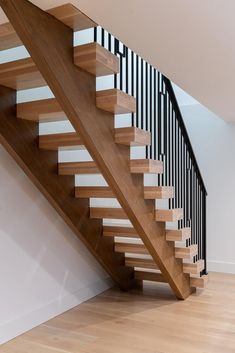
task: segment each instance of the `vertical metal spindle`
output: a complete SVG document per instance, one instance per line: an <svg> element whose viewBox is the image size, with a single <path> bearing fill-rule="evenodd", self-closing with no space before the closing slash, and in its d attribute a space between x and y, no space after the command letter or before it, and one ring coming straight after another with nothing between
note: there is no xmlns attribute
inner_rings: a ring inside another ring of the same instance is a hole
<svg viewBox="0 0 235 353"><path fill-rule="evenodd" d="M153 96L154 112L154 117L153 138L153 148L152 146L153 152L153 157L156 161L157 157L157 125L158 127L157 120L157 106L158 102L157 85L157 72L154 68L154 92Z"/></svg>
<svg viewBox="0 0 235 353"><path fill-rule="evenodd" d="M150 123L150 130L151 140L151 144L148 148L147 157L148 158L152 159L153 157L152 145L153 137L152 138L153 130L153 96L153 71L154 73L152 66L150 66L150 104L150 117L149 115Z"/></svg>
<svg viewBox="0 0 235 353"><path fill-rule="evenodd" d="M125 77L126 83L126 92L128 95L129 91L129 51L127 47L125 46L124 45L124 50L126 61L126 73Z"/></svg>
<svg viewBox="0 0 235 353"><path fill-rule="evenodd" d="M144 127L144 62L142 58L141 59L141 82L140 86L141 94L141 103L140 101L141 109L141 129L145 128Z"/></svg>
<svg viewBox="0 0 235 353"><path fill-rule="evenodd" d="M97 42L97 27L94 27L94 42Z"/></svg>
<svg viewBox="0 0 235 353"><path fill-rule="evenodd" d="M149 127L148 121L149 117L149 111L148 107L149 101L149 88L148 84L149 84L148 72L149 67L147 61L145 64L145 130L148 131ZM148 157L148 147L146 147L146 160Z"/></svg>
<svg viewBox="0 0 235 353"><path fill-rule="evenodd" d="M104 48L105 44L105 31L102 27L101 32L101 44Z"/></svg>
<svg viewBox="0 0 235 353"><path fill-rule="evenodd" d="M140 120L139 115L141 114L139 108L139 57L140 56L136 55L136 108L137 106L136 113L136 127L138 128L140 124L139 123L139 118Z"/></svg>
<svg viewBox="0 0 235 353"><path fill-rule="evenodd" d="M134 92L135 78L136 74L134 77L134 53L135 52L131 51L131 95L134 96ZM135 114L133 112L131 116L132 127L133 127L135 123L134 118L135 118ZM137 107L136 108L137 110Z"/></svg>

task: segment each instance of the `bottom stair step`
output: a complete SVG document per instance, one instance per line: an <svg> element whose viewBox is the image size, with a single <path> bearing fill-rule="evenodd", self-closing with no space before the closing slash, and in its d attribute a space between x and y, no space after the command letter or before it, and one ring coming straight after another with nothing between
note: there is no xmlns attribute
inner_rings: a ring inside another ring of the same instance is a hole
<svg viewBox="0 0 235 353"><path fill-rule="evenodd" d="M201 277L191 277L190 280L190 286L196 288L204 289L209 281L209 275L207 274L208 275L204 275Z"/></svg>
<svg viewBox="0 0 235 353"><path fill-rule="evenodd" d="M150 272L140 271L135 271L135 279L138 280L142 280L158 282L166 283L166 281L161 273Z"/></svg>
<svg viewBox="0 0 235 353"><path fill-rule="evenodd" d="M152 259L134 258L130 257L126 257L125 260L125 265L131 267L145 268L152 269L158 269L157 265L156 264Z"/></svg>

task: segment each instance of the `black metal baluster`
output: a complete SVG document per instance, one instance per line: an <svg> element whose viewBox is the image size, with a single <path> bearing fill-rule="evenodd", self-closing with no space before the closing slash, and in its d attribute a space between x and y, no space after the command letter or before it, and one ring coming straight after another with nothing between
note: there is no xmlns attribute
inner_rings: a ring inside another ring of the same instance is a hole
<svg viewBox="0 0 235 353"><path fill-rule="evenodd" d="M134 53L135 52L131 51L131 95L134 96L135 79L134 72ZM132 113L131 118L133 128L136 124L135 120L133 119L135 119L135 115L136 114Z"/></svg>
<svg viewBox="0 0 235 353"><path fill-rule="evenodd" d="M140 56L136 55L136 99L137 105L136 120L137 124L136 125L137 129L140 125L140 114L141 114L139 102L140 101L139 90L139 57Z"/></svg>
<svg viewBox="0 0 235 353"><path fill-rule="evenodd" d="M157 72L154 68L154 96L153 100L154 108L154 130L153 135L154 133L153 140L153 148L152 146L153 152L153 156L156 161L157 157L157 128L158 124L157 120L157 109L158 101L157 84Z"/></svg>
<svg viewBox="0 0 235 353"><path fill-rule="evenodd" d="M136 97L136 114L132 113L131 118L132 126L140 127L151 132L151 146L146 148L146 158L152 158L161 160L164 164L164 176L158 176L158 185L162 185L174 186L175 190L175 197L169 201L169 208L183 208L184 220L177 225L183 227L191 226L192 233L191 240L187 241L187 245L198 243L198 258L206 260L206 190L197 163L172 86L169 80L132 51L125 46L102 28L97 26L94 30L94 41L105 47L120 58L120 74L114 76L114 87L123 90L127 93ZM202 272L207 273L206 269Z"/></svg>

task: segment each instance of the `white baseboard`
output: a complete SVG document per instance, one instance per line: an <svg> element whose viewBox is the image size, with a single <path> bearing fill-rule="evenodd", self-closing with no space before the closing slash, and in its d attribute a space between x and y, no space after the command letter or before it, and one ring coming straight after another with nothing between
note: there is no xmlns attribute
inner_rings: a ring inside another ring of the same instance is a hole
<svg viewBox="0 0 235 353"><path fill-rule="evenodd" d="M6 323L0 326L0 345L5 343L14 338L49 320L69 310L87 300L97 295L110 288L114 284L110 278L102 279L97 281L86 287L81 288L74 293L69 294L61 298L61 297L43 307L41 307L31 312L12 321Z"/></svg>
<svg viewBox="0 0 235 353"><path fill-rule="evenodd" d="M229 262L215 261L209 260L207 263L207 267L208 271L216 272L227 273L235 274L235 263Z"/></svg>

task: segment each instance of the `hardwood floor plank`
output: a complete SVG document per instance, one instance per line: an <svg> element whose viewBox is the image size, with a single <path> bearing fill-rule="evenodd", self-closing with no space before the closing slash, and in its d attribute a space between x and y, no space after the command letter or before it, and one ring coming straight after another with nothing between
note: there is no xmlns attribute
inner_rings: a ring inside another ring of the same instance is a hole
<svg viewBox="0 0 235 353"><path fill-rule="evenodd" d="M143 290L137 289L127 292L122 292L117 289L111 289L67 312L49 321L45 324L0 347L0 353L74 353L109 353L112 346L112 353L222 353L234 353L235 341L235 323L234 319L235 313L235 292L234 287L235 275L216 273L211 273L210 283L206 289L198 294L194 294L186 301L176 302L169 286L161 283L147 283Z"/></svg>

